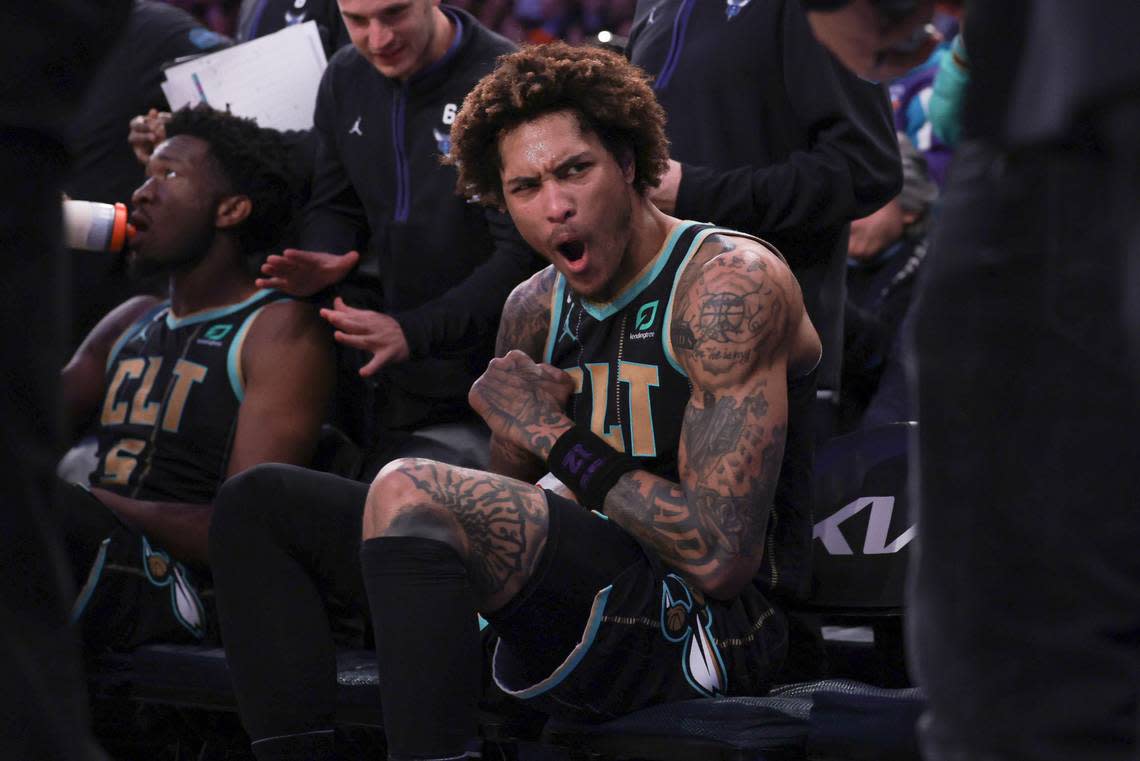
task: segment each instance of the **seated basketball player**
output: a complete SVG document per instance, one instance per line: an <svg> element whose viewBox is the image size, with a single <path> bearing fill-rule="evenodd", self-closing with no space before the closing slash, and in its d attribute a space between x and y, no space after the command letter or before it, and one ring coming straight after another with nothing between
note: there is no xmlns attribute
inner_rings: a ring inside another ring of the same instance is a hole
<svg viewBox="0 0 1140 761"><path fill-rule="evenodd" d="M253 286L256 265L290 223L294 204L283 149L276 134L228 114L203 108L177 112L167 125L167 137L148 161L147 179L132 197L131 221L138 230L130 244L129 265L136 272L169 275L169 298L136 297L113 310L90 333L61 374L65 403L73 422L92 420L99 449L89 488L61 488L58 515L81 592L74 608L89 646L129 647L151 639L201 638L208 626L198 586L207 561L207 533L215 494L226 477L263 462L307 463L314 451L332 383L331 337L312 307Z"/></svg>
<svg viewBox="0 0 1140 761"><path fill-rule="evenodd" d="M492 430L494 474L416 459L396 460L379 473L367 496L361 559L376 639L384 721L391 759L459 759L473 736L480 664L475 613L480 610L501 637L492 666L498 687L553 714L599 720L665 700L765 692L786 653L789 637L782 605L804 594L812 529L809 497L810 443L804 432L821 348L795 280L780 254L757 238L667 216L646 198L667 165L663 116L643 73L620 57L598 50L553 44L509 55L471 91L452 129L452 160L460 169L460 187L469 198L505 207L523 236L552 265L516 289L504 309L497 357L471 389L469 400Z"/></svg>

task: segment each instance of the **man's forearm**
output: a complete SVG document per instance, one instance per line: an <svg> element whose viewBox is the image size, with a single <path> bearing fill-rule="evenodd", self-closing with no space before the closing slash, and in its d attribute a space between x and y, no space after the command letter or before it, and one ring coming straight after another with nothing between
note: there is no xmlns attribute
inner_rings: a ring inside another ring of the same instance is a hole
<svg viewBox="0 0 1140 761"><path fill-rule="evenodd" d="M762 484L754 484L746 495L727 495L698 485L695 493L689 494L679 485L644 471L633 471L622 476L605 498L605 513L620 526L655 551L664 563L689 577L700 588L713 597L730 597L755 574L761 560L768 515L767 503L758 501L754 492L758 489L766 492Z"/></svg>
<svg viewBox="0 0 1140 761"><path fill-rule="evenodd" d="M490 447L490 470L495 473L527 482L533 483L543 476L545 472L542 461L529 452L497 436L492 433Z"/></svg>
<svg viewBox="0 0 1140 761"><path fill-rule="evenodd" d="M134 499L100 488L93 488L92 493L121 520L130 527L144 534L171 554L177 560L204 565L208 563L208 538L209 524L212 513L212 505L175 502L164 502Z"/></svg>

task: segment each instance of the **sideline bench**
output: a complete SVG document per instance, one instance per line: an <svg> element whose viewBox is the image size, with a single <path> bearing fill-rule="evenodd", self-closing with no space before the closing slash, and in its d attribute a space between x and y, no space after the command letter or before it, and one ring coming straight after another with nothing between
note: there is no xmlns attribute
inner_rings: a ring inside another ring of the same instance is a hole
<svg viewBox="0 0 1140 761"><path fill-rule="evenodd" d="M691 700L657 706L599 725L549 720L523 709L488 710L481 715L481 732L501 759L658 759L662 761L788 761L807 758L888 760L918 759L914 727L925 703L919 689L879 687L849 679L826 679L778 687L768 696ZM876 637L860 642L831 642L828 653L856 666L836 672L865 674L883 684L898 683L901 659L897 638L883 634L898 631L903 605L903 585L909 545L914 533L906 498L908 424L897 424L833 439L822 447L816 459L816 536L811 607L828 623L869 624ZM237 709L222 648L153 644L130 653L104 656L95 665L90 682L95 703L146 706L197 716L200 741L221 749L212 755L202 748L186 757L227 759L250 758L240 726L234 731ZM338 654L337 724L347 733L362 732L360 758L382 758L382 728L374 657L369 651L343 651ZM230 714L221 722L202 719L201 714Z"/></svg>

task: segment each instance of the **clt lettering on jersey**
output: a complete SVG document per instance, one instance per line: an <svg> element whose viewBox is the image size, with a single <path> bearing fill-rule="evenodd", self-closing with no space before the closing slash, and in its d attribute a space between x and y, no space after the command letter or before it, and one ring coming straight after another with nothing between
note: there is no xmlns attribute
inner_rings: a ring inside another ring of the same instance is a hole
<svg viewBox="0 0 1140 761"><path fill-rule="evenodd" d="M98 421L98 465L91 477L92 484L117 490L129 496L192 502L209 501L224 476L239 408L245 392L240 357L249 327L261 309L284 296L273 291L260 291L241 303L181 318L171 315L168 304L160 304L124 332L113 349L107 363L105 395Z"/></svg>
<svg viewBox="0 0 1140 761"><path fill-rule="evenodd" d="M660 385L660 375L658 366L627 361L620 364L615 374L611 372L611 365L607 363L586 363L587 377L578 366L564 369L575 380L575 394L588 393L590 413L589 426L591 431L602 438L615 449L639 457L656 457L658 449L654 434L652 398L651 391ZM623 397L628 400L628 427L631 433L631 447L627 450L621 423L607 424L608 399ZM617 382L626 384L624 395L610 387L610 375L616 375ZM589 378L587 390L585 377Z"/></svg>
<svg viewBox="0 0 1140 761"><path fill-rule="evenodd" d="M617 450L645 460L645 468L675 480L681 421L691 392L687 376L673 360L667 342L667 322L678 275L711 227L685 222L675 229L654 259L630 285L610 303L602 304L587 302L569 290L560 275L556 282L546 360L568 372L576 383L571 412L576 423L586 426Z"/></svg>

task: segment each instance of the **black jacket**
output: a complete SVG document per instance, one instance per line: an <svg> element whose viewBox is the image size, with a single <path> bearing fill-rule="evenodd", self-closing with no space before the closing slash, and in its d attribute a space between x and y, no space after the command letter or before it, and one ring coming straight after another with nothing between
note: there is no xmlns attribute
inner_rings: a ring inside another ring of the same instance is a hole
<svg viewBox="0 0 1140 761"><path fill-rule="evenodd" d="M456 42L442 60L403 83L385 78L352 47L341 49L333 58L321 82L315 114L318 151L311 201L303 224L302 247L341 254L355 248L365 256L357 279L375 277L380 288L357 289L352 305L384 311L398 320L410 345L412 361L388 368L384 376L400 393L406 408L415 407L415 398L449 400L465 407L467 390L490 358L501 309L512 288L542 265L505 214L467 202L455 192L456 170L440 164L440 157L449 151L449 127L465 95L493 66L497 57L514 49L509 41L481 27L470 14L449 8L445 11L462 28ZM387 425L412 425L414 420L389 420Z"/></svg>
<svg viewBox="0 0 1140 761"><path fill-rule="evenodd" d="M336 0L242 0L236 36L239 41L244 42L279 31L291 25L312 21L316 22L328 58L351 41L342 19Z"/></svg>
<svg viewBox="0 0 1140 761"><path fill-rule="evenodd" d="M721 0L639 0L628 49L631 60L656 76L654 88L668 115L667 131L673 157L684 165L675 216L714 223L757 235L773 242L787 258L803 287L807 308L824 341L825 356L819 379L821 388L836 388L841 352L847 222L877 209L901 190L902 173L889 105L884 90L849 75L815 40L797 0L752 0L730 4Z"/></svg>
<svg viewBox="0 0 1140 761"><path fill-rule="evenodd" d="M154 108L166 111L169 107L161 88L164 65L180 57L217 51L232 44L228 38L211 31L183 9L161 2L143 0L134 3L123 34L100 67L85 96L77 116L68 124L67 137L75 161L64 190L73 198L106 202L129 202L132 193L145 179L144 166L139 163L126 139L130 118Z"/></svg>

